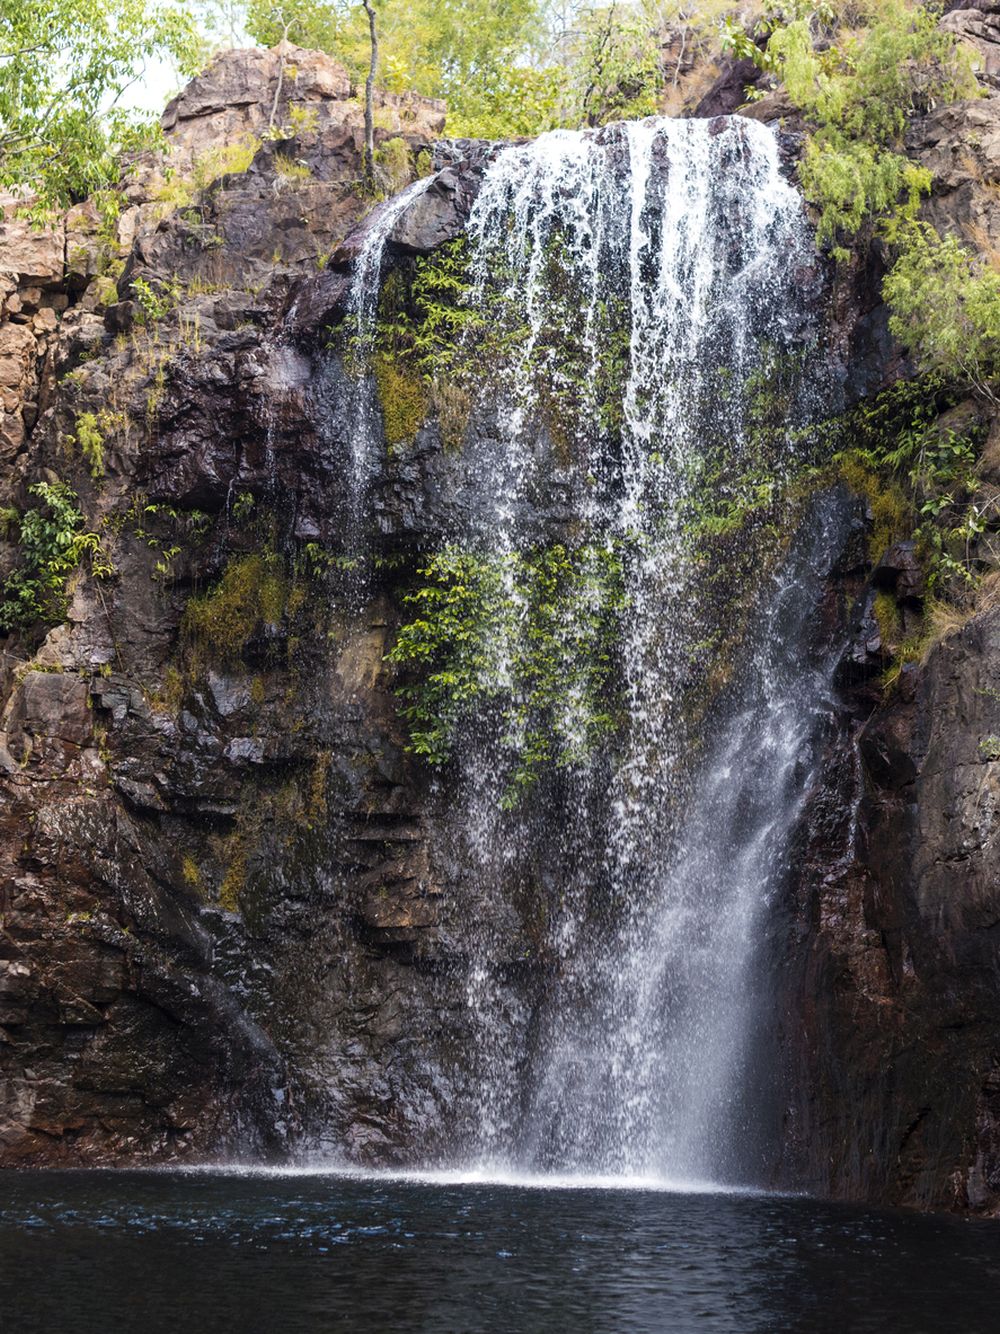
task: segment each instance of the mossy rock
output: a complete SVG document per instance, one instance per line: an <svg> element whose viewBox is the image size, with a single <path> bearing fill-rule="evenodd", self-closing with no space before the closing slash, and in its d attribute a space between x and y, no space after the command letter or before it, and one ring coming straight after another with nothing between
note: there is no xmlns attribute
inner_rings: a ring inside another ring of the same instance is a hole
<svg viewBox="0 0 1000 1334"><path fill-rule="evenodd" d="M182 621L182 633L198 657L206 656L214 661L225 662L238 659L259 627L279 624L283 619L289 599L291 585L286 575L283 558L274 553L262 553L239 558L229 564L217 586L211 591L188 602Z"/></svg>
<svg viewBox="0 0 1000 1334"><path fill-rule="evenodd" d="M411 443L427 418L429 410L429 401L427 388L422 378L398 359L388 354L377 354L373 359L373 367L386 440L389 446Z"/></svg>

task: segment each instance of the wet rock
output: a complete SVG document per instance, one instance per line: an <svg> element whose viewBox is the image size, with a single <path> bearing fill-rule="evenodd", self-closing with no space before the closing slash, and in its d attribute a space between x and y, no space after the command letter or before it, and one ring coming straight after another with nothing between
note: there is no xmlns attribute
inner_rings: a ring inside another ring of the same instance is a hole
<svg viewBox="0 0 1000 1334"><path fill-rule="evenodd" d="M52 736L76 745L82 745L89 739L92 729L92 716L87 683L76 675L60 672L48 673L30 672L24 676L14 696L7 720L7 733L14 746L26 736Z"/></svg>
<svg viewBox="0 0 1000 1334"><path fill-rule="evenodd" d="M995 1017L1000 999L994 937L1000 914L1000 890L994 846L1000 785L995 756L1000 754L1000 614L990 610L938 644L925 665L905 667L894 696L873 714L860 733L860 772L832 758L824 790L842 813L840 824L809 817L815 845L803 854L798 876L799 929L805 931L806 950L795 952L792 1008L802 1028L789 1042L802 1064L789 1113L787 1154L810 1187L822 1192L914 1206L995 1211L1000 1193L1000 1103L997 1099ZM849 781L835 785L836 764Z"/></svg>
<svg viewBox="0 0 1000 1334"><path fill-rule="evenodd" d="M751 59L735 60L727 57L715 81L695 108L693 115L699 119L732 114L747 104L747 88L757 86L762 73Z"/></svg>
<svg viewBox="0 0 1000 1334"><path fill-rule="evenodd" d="M430 187L416 198L399 219L390 234L390 242L402 250L423 255L456 238L463 231L483 177L467 161L443 169Z"/></svg>
<svg viewBox="0 0 1000 1334"><path fill-rule="evenodd" d="M993 95L976 102L955 103L938 109L914 121L907 133L907 148L934 176L932 196L924 206L923 213L941 233L954 232L960 236L977 235L993 244L1000 240L1000 224L994 204L993 188L1000 179L1000 96Z"/></svg>
<svg viewBox="0 0 1000 1334"><path fill-rule="evenodd" d="M916 554L916 543L912 541L895 543L883 555L873 571L872 580L876 587L893 593L900 602L921 603L926 593L926 582L922 566Z"/></svg>

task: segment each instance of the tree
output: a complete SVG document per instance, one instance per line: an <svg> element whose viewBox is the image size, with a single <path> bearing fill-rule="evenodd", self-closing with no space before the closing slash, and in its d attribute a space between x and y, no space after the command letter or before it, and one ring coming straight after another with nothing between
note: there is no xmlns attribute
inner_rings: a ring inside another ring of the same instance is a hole
<svg viewBox="0 0 1000 1334"><path fill-rule="evenodd" d="M105 186L117 176L119 152L142 142L156 129L153 120L121 108L122 94L139 78L146 59L171 57L185 74L196 72L203 48L189 13L166 3L147 6L143 0L4 0L0 12L0 187L22 192L30 187L35 199L27 206L36 216L84 197Z"/></svg>
<svg viewBox="0 0 1000 1334"><path fill-rule="evenodd" d="M451 112L460 119L503 88L518 85L509 73L542 37L544 0L507 0L500 6L493 0L370 0L285 0L277 7L272 0L247 0L247 31L263 45L274 46L286 28L289 39L300 45L323 50L345 65L358 87L371 77L373 20L377 20L377 83L384 88L446 98Z"/></svg>
<svg viewBox="0 0 1000 1334"><path fill-rule="evenodd" d="M364 177L369 189L374 183L374 92L378 61L378 39L375 10L370 0L362 0L368 21L370 40L370 52L369 67L365 87L365 126Z"/></svg>

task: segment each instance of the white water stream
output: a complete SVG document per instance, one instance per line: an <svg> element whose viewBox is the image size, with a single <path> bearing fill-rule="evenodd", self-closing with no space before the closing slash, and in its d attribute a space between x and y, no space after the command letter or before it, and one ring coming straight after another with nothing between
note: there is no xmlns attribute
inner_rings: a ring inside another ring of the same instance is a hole
<svg viewBox="0 0 1000 1334"><path fill-rule="evenodd" d="M689 686L699 642L722 632L691 532L692 506L735 490L756 467L754 394L771 386L776 360L801 352L803 311L816 255L801 199L782 171L776 137L754 121L652 120L590 132L557 132L501 152L488 168L470 220L473 307L519 331L507 360L491 368L497 438L474 457L484 498L465 540L499 557L537 543L537 523L526 521L555 476L576 484L574 530L595 548L622 552L626 602L617 649L622 673L621 726L613 744L561 771L560 815L544 836L546 873L558 883L536 937L548 983L539 991L512 984L510 884L524 884L525 849L538 837L532 799L513 811L501 810L512 736L487 724L470 730L457 756L447 820L459 881L476 889L455 906L453 929L467 956L473 1099L457 1157L478 1173L545 1172L642 1180L746 1180L754 1172L756 1028L767 1019L758 970L760 944L811 773L813 747L830 705L830 663L806 661L809 630L840 519L829 507L815 515L810 535L745 591L757 624L737 643L726 707L707 733L691 717ZM355 309L361 327L374 318L381 244L409 199L401 195L358 260ZM795 464L794 425L809 416L812 381L804 375L788 408L788 432L763 462L774 479ZM517 617L497 628L491 668L502 677L521 631ZM572 736L578 702L568 678L561 730ZM553 465L557 427L566 458Z"/></svg>

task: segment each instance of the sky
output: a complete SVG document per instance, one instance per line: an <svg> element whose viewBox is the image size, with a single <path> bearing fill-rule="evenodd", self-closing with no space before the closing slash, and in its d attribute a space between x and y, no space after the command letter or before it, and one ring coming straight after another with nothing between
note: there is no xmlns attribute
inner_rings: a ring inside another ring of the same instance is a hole
<svg viewBox="0 0 1000 1334"><path fill-rule="evenodd" d="M175 68L167 60L148 61L140 78L125 92L120 100L119 105L140 111L159 113L174 94L180 90L186 80L178 74Z"/></svg>

